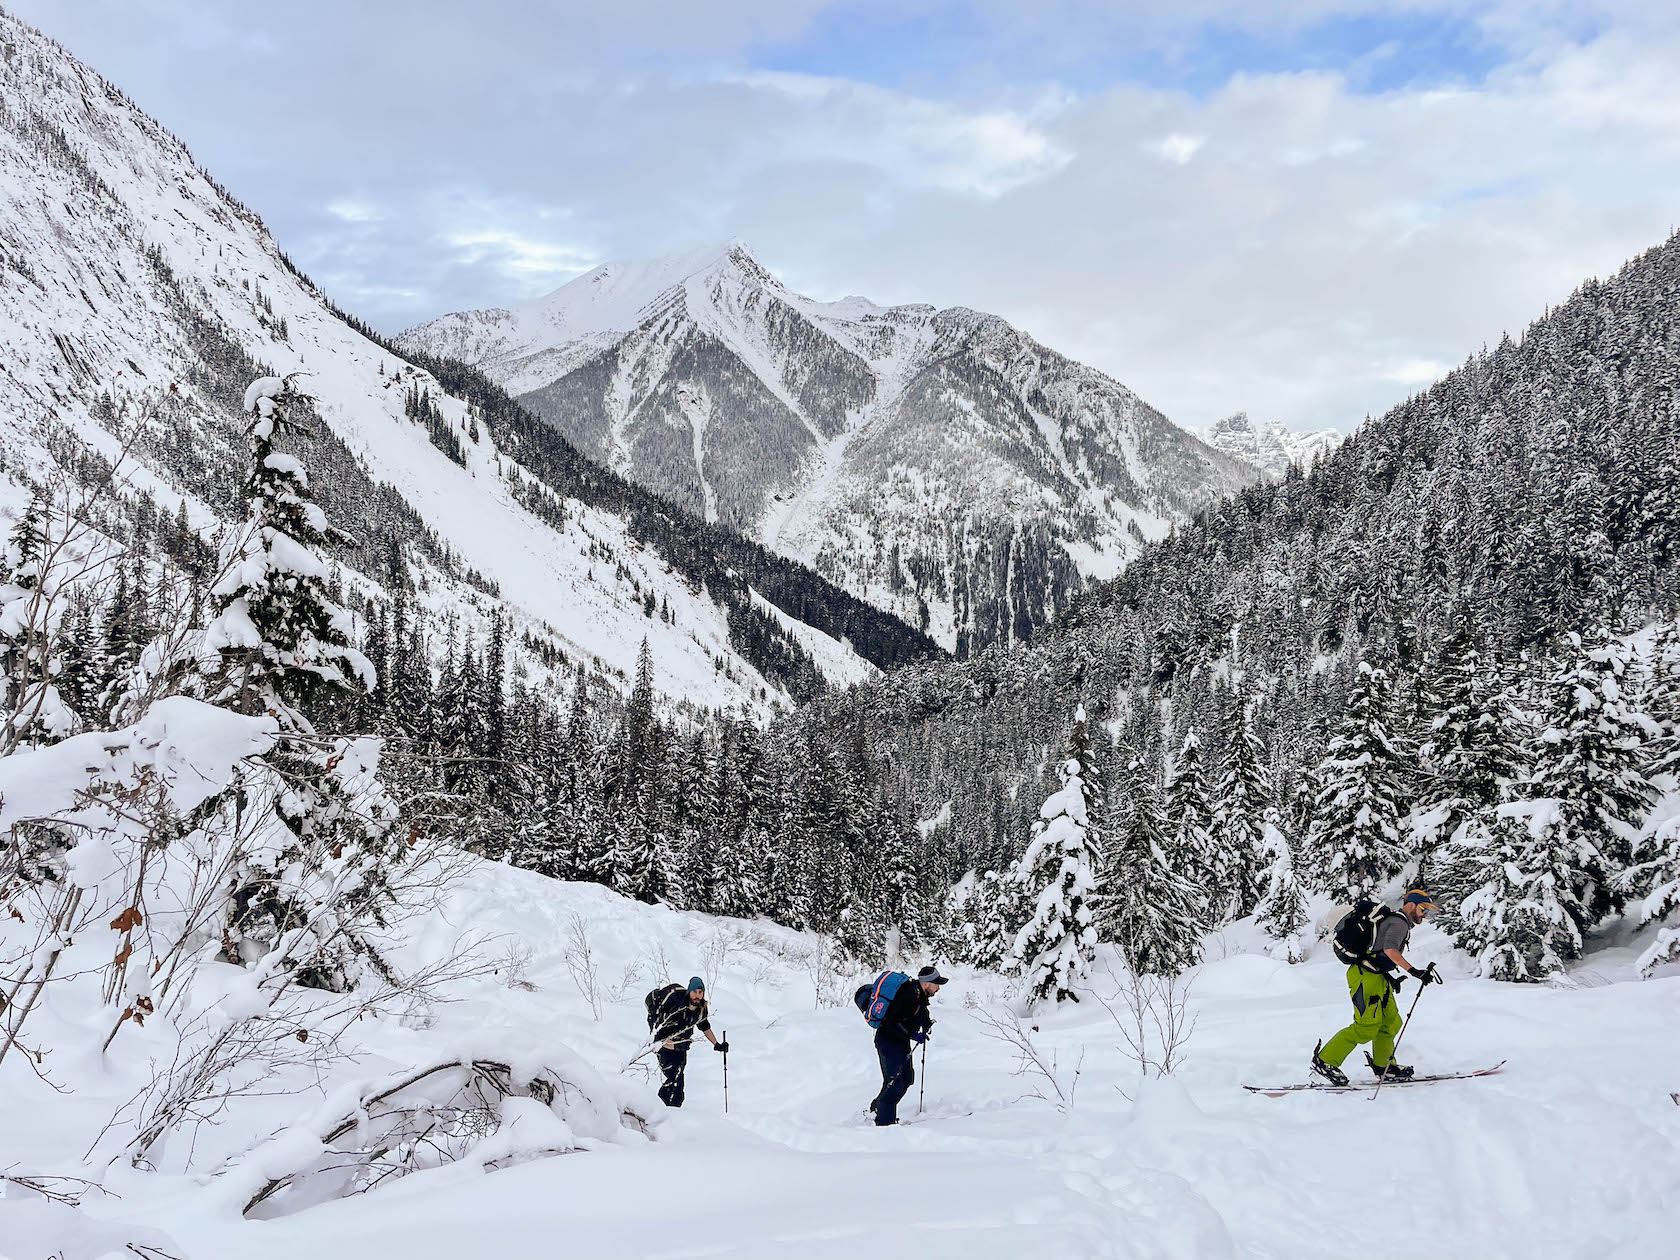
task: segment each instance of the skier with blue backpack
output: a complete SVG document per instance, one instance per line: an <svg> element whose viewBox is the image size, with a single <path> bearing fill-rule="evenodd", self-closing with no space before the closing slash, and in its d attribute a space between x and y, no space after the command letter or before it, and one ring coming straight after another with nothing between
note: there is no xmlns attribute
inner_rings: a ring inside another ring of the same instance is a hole
<svg viewBox="0 0 1680 1260"><path fill-rule="evenodd" d="M923 966L914 979L899 971L883 971L874 981L858 988L854 1000L875 1033L874 1041L882 1076L882 1087L870 1106L878 1128L898 1124L897 1107L915 1079L911 1047L925 1043L933 1025L929 1001L947 981L933 966Z"/></svg>

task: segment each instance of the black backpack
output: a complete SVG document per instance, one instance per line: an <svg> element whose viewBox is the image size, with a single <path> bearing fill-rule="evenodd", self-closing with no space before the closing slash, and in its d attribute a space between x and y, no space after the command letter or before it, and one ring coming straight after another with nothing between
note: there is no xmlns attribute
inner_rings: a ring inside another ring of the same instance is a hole
<svg viewBox="0 0 1680 1260"><path fill-rule="evenodd" d="M1360 897L1335 926L1332 936L1332 949L1338 959L1347 965L1374 965L1384 971L1390 970L1385 962L1373 956L1377 926L1387 917L1397 913L1381 902L1368 897Z"/></svg>
<svg viewBox="0 0 1680 1260"><path fill-rule="evenodd" d="M648 992L645 998L647 1021L650 1032L654 1030L657 1014L659 1009L675 986L674 984L669 984Z"/></svg>

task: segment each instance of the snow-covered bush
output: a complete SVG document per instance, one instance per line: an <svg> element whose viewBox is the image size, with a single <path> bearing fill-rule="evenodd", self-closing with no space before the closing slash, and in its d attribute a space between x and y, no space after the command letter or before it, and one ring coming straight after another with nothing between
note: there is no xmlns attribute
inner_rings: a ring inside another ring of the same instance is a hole
<svg viewBox="0 0 1680 1260"><path fill-rule="evenodd" d="M508 1060L505 1049L465 1053L373 1080L342 1084L309 1114L220 1170L221 1192L247 1216L266 1218L286 1215L319 1202L361 1192L416 1171L454 1163L475 1172L647 1137L663 1109L644 1089L625 1081L608 1081L570 1052L550 1045L537 1055Z"/></svg>

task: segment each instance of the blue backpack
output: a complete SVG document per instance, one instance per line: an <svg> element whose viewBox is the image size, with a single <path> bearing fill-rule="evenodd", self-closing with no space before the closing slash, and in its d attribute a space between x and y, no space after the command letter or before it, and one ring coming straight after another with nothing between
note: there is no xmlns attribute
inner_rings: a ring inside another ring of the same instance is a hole
<svg viewBox="0 0 1680 1260"><path fill-rule="evenodd" d="M904 973L895 971L883 971L874 982L860 987L856 992L854 1001L872 1028L879 1029L890 1003L904 984L910 981L910 977Z"/></svg>

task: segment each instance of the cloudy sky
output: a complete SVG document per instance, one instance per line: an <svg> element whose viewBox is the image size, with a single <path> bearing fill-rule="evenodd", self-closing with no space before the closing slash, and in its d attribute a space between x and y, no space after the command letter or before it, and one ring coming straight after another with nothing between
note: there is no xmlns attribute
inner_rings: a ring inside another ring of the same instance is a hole
<svg viewBox="0 0 1680 1260"><path fill-rule="evenodd" d="M212 173L264 216L282 245L345 306L391 332L448 310L533 298L606 259L660 254L738 236L781 278L812 296L966 305L1002 314L1050 345L1112 373L1181 423L1202 424L1239 409L1298 427L1351 427L1563 298L1581 281L1664 239L1680 216L1680 5L1664 0L427 0L0 0L84 57L180 135Z"/></svg>

